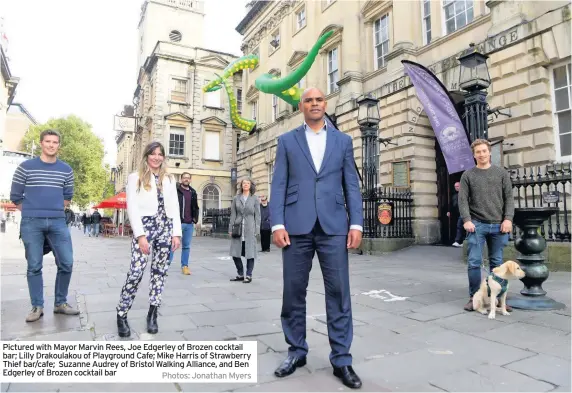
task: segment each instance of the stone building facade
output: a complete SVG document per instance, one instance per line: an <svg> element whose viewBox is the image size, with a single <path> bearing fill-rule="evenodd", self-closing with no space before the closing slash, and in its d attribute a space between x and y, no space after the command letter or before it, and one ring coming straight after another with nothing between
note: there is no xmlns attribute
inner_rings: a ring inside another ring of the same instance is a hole
<svg viewBox="0 0 572 393"><path fill-rule="evenodd" d="M202 213L208 208L221 208L229 206L234 193L231 181L231 169L235 167L238 130L232 127L227 97L222 95L223 90L204 94L201 89L238 56L202 48L202 29L204 14L204 1L176 0L147 0L142 8L141 22L139 27L141 40L140 69L135 97L135 110L136 124L130 156L133 171L137 168L145 145L153 140L160 141L165 147L169 169L178 179L184 171L192 174L192 185L197 191ZM231 83L237 97L241 97L242 74L236 73Z"/></svg>
<svg viewBox="0 0 572 393"><path fill-rule="evenodd" d="M459 111L462 111L463 92L459 91L459 55L472 43L489 56L488 65L492 82L488 90L490 108L500 108L511 116L490 117L489 139L495 144L494 160L508 169L570 161L571 55L570 1L544 1L540 2L501 0L344 1L338 0L306 1L290 0L285 1L254 1L249 4L246 15L236 28L243 36L243 54L258 53L261 64L253 72L244 72L245 113L257 119L260 133L242 137L238 154L238 175L251 174L262 193L269 193L277 136L302 124L303 115L284 103L254 89L254 81L261 73L288 74L299 65L320 35L329 30L335 31L323 47L312 68L301 82L301 87L315 86L323 90L328 101L327 113L335 115L339 129L352 136L357 164L361 169L361 141L357 118L357 98L368 93L379 99L381 118L379 137L391 139L391 144L379 146L379 184L392 187L398 174L396 168L407 168L406 179L414 198L413 217L414 233L417 243L430 244L442 242L452 227L446 215L454 184L461 175L448 175L432 129L408 77L404 74L402 60L414 61L429 67L451 92Z"/></svg>

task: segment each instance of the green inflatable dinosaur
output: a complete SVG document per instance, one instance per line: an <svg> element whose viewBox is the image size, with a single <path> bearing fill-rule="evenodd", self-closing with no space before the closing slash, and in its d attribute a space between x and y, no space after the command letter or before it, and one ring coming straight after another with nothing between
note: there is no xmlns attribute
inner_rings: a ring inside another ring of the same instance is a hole
<svg viewBox="0 0 572 393"><path fill-rule="evenodd" d="M303 90L297 86L298 82L305 76L313 64L320 49L333 33L333 31L328 31L319 38L310 51L303 62L296 70L282 78L277 77L267 73L262 75L255 80L255 87L262 92L275 95L289 104L293 106L297 106L300 100ZM203 87L203 92L212 92L220 89L224 87L227 93L229 101L231 120L234 126L250 133L254 133L256 129L256 121L241 117L239 113L236 98L227 79L240 70L249 69L253 69L258 65L259 61L258 57L251 54L237 59L228 65L224 70L222 76L216 75L216 79L212 81L207 85Z"/></svg>

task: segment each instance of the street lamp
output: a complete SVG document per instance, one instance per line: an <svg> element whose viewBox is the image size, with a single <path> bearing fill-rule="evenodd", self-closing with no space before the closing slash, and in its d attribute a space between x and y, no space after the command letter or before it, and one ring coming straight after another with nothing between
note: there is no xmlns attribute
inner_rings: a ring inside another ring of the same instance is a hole
<svg viewBox="0 0 572 393"><path fill-rule="evenodd" d="M378 154L378 126L380 122L380 115L378 99L374 98L369 94L361 97L357 100L358 108L358 123L360 127L362 142L362 171L364 192L368 197L374 191L377 185L378 169L378 164L377 160Z"/></svg>
<svg viewBox="0 0 572 393"><path fill-rule="evenodd" d="M491 80L486 62L488 57L480 52L473 42L469 47L458 59L460 63L459 82L459 86L467 92L465 99L465 124L470 142L472 142L476 139L488 139L488 105L486 99L487 93L486 89L490 86Z"/></svg>

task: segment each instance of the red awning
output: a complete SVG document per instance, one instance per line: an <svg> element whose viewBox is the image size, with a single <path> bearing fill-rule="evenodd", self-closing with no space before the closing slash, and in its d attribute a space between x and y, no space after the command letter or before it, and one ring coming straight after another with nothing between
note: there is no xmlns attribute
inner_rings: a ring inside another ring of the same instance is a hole
<svg viewBox="0 0 572 393"><path fill-rule="evenodd" d="M0 203L0 206L3 210L8 211L16 211L17 209L16 205L10 202L2 202L4 203Z"/></svg>
<svg viewBox="0 0 572 393"><path fill-rule="evenodd" d="M96 208L101 208L122 209L126 209L127 205L126 196L126 192L122 192L118 194L103 201L99 204L93 207Z"/></svg>

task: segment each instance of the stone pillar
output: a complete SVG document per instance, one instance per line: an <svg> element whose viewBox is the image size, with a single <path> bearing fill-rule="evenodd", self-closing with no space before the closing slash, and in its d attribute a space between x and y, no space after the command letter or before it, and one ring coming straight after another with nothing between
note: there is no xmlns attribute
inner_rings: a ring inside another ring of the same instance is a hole
<svg viewBox="0 0 572 393"><path fill-rule="evenodd" d="M393 28L390 27L390 43L394 43L392 49L387 56L388 63L387 65L388 75L395 77L400 74L403 67L401 61L406 59L415 60L416 37L414 28L412 23L401 23L398 21L410 21L418 19L420 24L420 6L418 2L406 1L398 1L393 3L393 7L392 12L393 16L391 19L393 23Z"/></svg>

